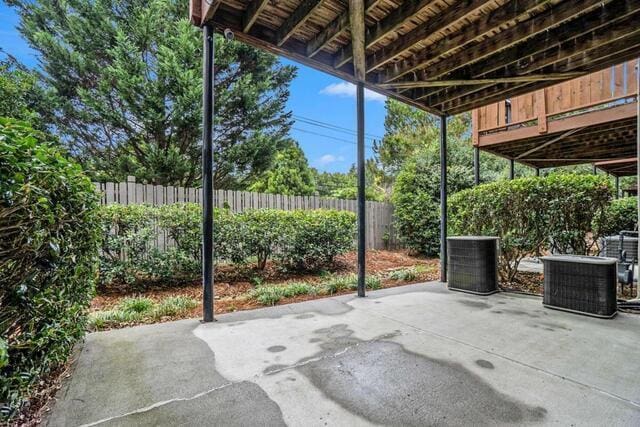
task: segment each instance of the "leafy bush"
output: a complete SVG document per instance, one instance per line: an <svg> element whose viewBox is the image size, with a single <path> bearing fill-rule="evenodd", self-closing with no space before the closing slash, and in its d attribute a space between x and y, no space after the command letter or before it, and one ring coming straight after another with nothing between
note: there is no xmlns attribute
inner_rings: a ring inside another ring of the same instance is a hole
<svg viewBox="0 0 640 427"><path fill-rule="evenodd" d="M627 197L613 200L605 211L598 231L600 236L605 236L616 235L621 231L629 231L637 229L637 197ZM593 228L599 228L596 223Z"/></svg>
<svg viewBox="0 0 640 427"><path fill-rule="evenodd" d="M201 208L195 204L176 204L159 207L140 205L111 205L101 208L100 223L104 234L101 263L101 283L106 284L114 282L130 285L140 285L146 280L192 280L201 274ZM330 264L336 255L346 252L352 247L355 228L355 217L354 213L325 210L309 211L249 210L235 215L227 209L215 209L214 214L214 255L217 262L229 262L240 265L255 258L258 269L264 269L268 260L275 257L283 267L299 269L316 269ZM154 248L152 243L156 236L157 230L164 231L173 243L163 251Z"/></svg>
<svg viewBox="0 0 640 427"><path fill-rule="evenodd" d="M547 192L548 230L550 247L555 253L569 253L586 255L592 252L594 247L597 243L599 233L605 220L605 216L612 199L611 185L606 177L589 174L585 175L569 174L551 174L545 178ZM586 237L589 232L593 233L590 239Z"/></svg>
<svg viewBox="0 0 640 427"><path fill-rule="evenodd" d="M392 199L394 206L394 218L399 234L400 240L406 247L414 252L431 256L439 254L440 244L440 190L439 186L440 178L440 168L439 163L433 163L433 157L423 154L405 163L396 180L393 192ZM454 165L448 167L448 192L453 193L472 185L472 173L466 168Z"/></svg>
<svg viewBox="0 0 640 427"><path fill-rule="evenodd" d="M103 235L100 262L100 284L115 282L130 284L135 283L140 273L149 271L152 265L156 265L153 261L149 262L149 257L156 234L154 227L156 219L156 210L146 205L123 205L114 204L100 207L99 216L99 221Z"/></svg>
<svg viewBox="0 0 640 427"><path fill-rule="evenodd" d="M301 270L316 270L333 262L334 257L352 249L354 240L356 219L353 212L329 210L316 210L312 211L292 211L281 214L284 218L280 231L285 233L281 236L282 245L277 255L279 260L285 267Z"/></svg>
<svg viewBox="0 0 640 427"><path fill-rule="evenodd" d="M74 343L83 336L87 315L87 309L93 294L97 263L99 233L97 217L98 199L92 183L84 175L80 167L68 159L42 135L21 122L0 118L0 284L0 347L4 348L0 353L0 402L4 415L11 414L18 408L41 377L65 362Z"/></svg>
<svg viewBox="0 0 640 427"><path fill-rule="evenodd" d="M591 223L599 221L610 199L610 192L606 178L592 175L578 175L568 174L500 181L478 186L455 194L450 201L450 227L453 234L464 235L500 236L500 273L502 281L509 282L514 278L520 261L526 256L540 253L552 244L559 250L585 254L591 247L586 235L592 231Z"/></svg>

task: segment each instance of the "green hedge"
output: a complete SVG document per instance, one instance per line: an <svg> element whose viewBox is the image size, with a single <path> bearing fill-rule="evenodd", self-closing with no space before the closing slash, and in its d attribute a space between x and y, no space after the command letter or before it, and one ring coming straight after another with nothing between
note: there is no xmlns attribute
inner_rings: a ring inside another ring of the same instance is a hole
<svg viewBox="0 0 640 427"><path fill-rule="evenodd" d="M77 164L66 159L60 151L46 141L44 136L22 123L0 117L0 283L0 405L4 416L14 413L43 375L65 362L72 346L83 335L96 274L99 232L96 219L98 199L91 182L85 177Z"/></svg>
<svg viewBox="0 0 640 427"><path fill-rule="evenodd" d="M439 254L440 248L440 168L439 163L434 161L434 156L422 153L405 163L396 180L393 191L392 200L394 207L394 222L397 228L400 240L405 247L416 253L432 256ZM457 165L452 165L447 168L448 192L453 193L471 186L473 174L470 169Z"/></svg>
<svg viewBox="0 0 640 427"><path fill-rule="evenodd" d="M201 275L201 207L196 204L174 204L160 207L141 205L110 205L102 208L100 214L102 231L104 235L100 271L100 281L103 285L114 283L131 285L142 284L149 280L191 280ZM241 265L253 262L258 269L264 269L268 260L274 260L284 269L315 270L331 264L335 256L351 250L355 232L355 215L350 212L325 210L297 211L284 211L267 209L246 211L235 215L227 209L214 209L214 256L216 261ZM176 244L163 251L155 248L154 243L158 232L165 232Z"/></svg>
<svg viewBox="0 0 640 427"><path fill-rule="evenodd" d="M627 197L613 200L608 208L606 209L599 233L599 235L604 236L616 235L621 231L629 231L636 230L638 224L637 219L638 215L637 204L637 197Z"/></svg>
<svg viewBox="0 0 640 427"><path fill-rule="evenodd" d="M545 177L533 177L500 181L482 185L454 194L449 202L450 216L450 232L454 235L487 235L500 237L500 271L502 280L508 282L514 279L520 261L526 256L536 254L550 248L562 253L586 254L592 251L611 199L611 191L606 177L590 175L555 174Z"/></svg>

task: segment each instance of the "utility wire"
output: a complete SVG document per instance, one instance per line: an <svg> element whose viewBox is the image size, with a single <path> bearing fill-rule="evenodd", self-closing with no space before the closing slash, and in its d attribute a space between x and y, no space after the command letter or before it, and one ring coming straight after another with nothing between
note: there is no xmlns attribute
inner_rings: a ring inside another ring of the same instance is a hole
<svg viewBox="0 0 640 427"><path fill-rule="evenodd" d="M329 123L314 119L302 116L297 115L293 115L293 118L298 121L312 125L322 127L340 132L347 133L354 135L358 135L355 130L335 125L336 124ZM374 139L381 140L382 137L369 133L365 133L365 136L369 139Z"/></svg>
<svg viewBox="0 0 640 427"><path fill-rule="evenodd" d="M351 144L356 145L358 144L354 141L341 138L324 134L322 133L312 131L305 129L299 128L294 126L292 129L301 132L314 135L323 137L337 141ZM373 149L373 146L365 144L365 147L372 149Z"/></svg>

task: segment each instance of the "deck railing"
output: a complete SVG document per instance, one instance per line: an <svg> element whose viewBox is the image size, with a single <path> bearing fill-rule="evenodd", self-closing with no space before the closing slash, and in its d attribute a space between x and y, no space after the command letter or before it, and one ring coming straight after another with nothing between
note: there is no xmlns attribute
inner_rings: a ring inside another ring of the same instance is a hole
<svg viewBox="0 0 640 427"><path fill-rule="evenodd" d="M548 121L566 116L599 109L634 102L637 94L637 66L638 61L634 60L612 67L523 95L492 104L473 110L472 115L474 146L479 144L479 135L507 130L523 126L537 126L539 134L547 133Z"/></svg>

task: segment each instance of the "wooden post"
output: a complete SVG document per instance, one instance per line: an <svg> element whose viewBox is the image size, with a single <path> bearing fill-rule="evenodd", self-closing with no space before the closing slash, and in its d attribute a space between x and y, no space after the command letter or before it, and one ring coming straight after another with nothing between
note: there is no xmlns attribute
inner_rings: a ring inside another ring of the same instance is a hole
<svg viewBox="0 0 640 427"><path fill-rule="evenodd" d="M366 63L365 40L365 11L364 0L349 0L349 10L350 28L352 39L354 74L355 78L360 82L364 82L366 78Z"/></svg>
<svg viewBox="0 0 640 427"><path fill-rule="evenodd" d="M475 146L474 147L474 184L479 186L480 182L480 152L479 147Z"/></svg>
<svg viewBox="0 0 640 427"><path fill-rule="evenodd" d="M548 128L547 115L546 100L545 89L541 89L536 92L536 108L538 124L538 132L542 134L547 133Z"/></svg>

